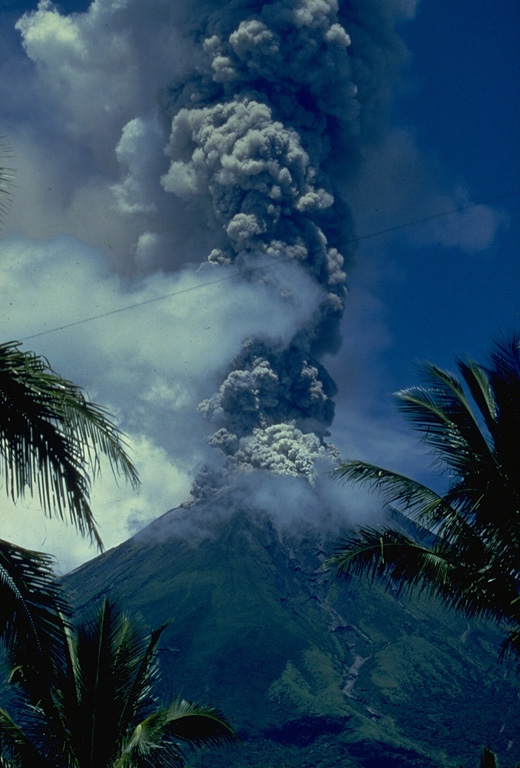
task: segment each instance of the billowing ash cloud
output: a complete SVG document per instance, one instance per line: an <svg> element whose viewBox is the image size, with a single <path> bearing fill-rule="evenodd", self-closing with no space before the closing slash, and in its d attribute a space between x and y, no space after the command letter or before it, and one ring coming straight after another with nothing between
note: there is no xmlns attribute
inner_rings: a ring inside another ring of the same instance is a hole
<svg viewBox="0 0 520 768"><path fill-rule="evenodd" d="M346 207L335 198L334 154L349 149L353 159L363 124L367 125L381 95L375 67L369 76L352 50L349 22L358 36L360 52L367 47L352 6L341 15L336 0L278 0L270 3L234 2L218 7L196 31L205 54L192 76L170 83L160 98L164 111L172 121L166 153L171 163L161 178L162 188L186 203L186 209L196 213L203 226L215 231L217 244L204 261L208 273L233 263L247 282L261 284L272 279L272 272L281 264L294 263L324 290L318 311L284 346L269 344L264 337L245 339L240 354L230 362L218 391L202 402L199 408L215 431L209 440L229 457L228 464L265 468L275 472L312 475L312 459L333 449L322 444L334 415L335 384L319 362L320 354L337 350L340 321L346 296L344 262L339 235L351 234ZM140 140L147 134L146 126L133 120L125 127L118 151L128 166L129 174L117 188L119 204L146 211L146 200L137 203L136 188L142 193ZM290 295L296 287L289 282L284 290Z"/></svg>

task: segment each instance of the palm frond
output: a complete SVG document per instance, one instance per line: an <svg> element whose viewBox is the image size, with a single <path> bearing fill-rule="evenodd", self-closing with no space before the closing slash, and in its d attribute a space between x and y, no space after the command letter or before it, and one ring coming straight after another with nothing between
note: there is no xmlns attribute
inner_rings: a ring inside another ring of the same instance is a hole
<svg viewBox="0 0 520 768"><path fill-rule="evenodd" d="M513 334L509 337L498 338L490 355L490 365L486 370L497 408L497 424L493 435L495 452L505 478L514 483L516 475L516 455L520 449L520 361L519 338L518 334Z"/></svg>
<svg viewBox="0 0 520 768"><path fill-rule="evenodd" d="M153 684L158 676L158 666L156 654L157 645L162 634L170 622L166 622L151 633L148 644L143 652L136 672L133 677L131 688L127 694L124 705L121 711L119 729L123 728L124 724L139 717L146 708L153 700L152 694Z"/></svg>
<svg viewBox="0 0 520 768"><path fill-rule="evenodd" d="M123 748L120 756L113 768L122 768L126 766L140 768L150 767L157 768L182 768L185 763L185 756L180 746L170 742L165 742L164 735L164 725L166 721L167 708L161 708L156 710L136 725Z"/></svg>
<svg viewBox="0 0 520 768"><path fill-rule="evenodd" d="M457 359L457 365L472 397L476 404L487 428L492 438L495 432L497 421L497 408L488 376L482 366L472 360L467 360Z"/></svg>
<svg viewBox="0 0 520 768"><path fill-rule="evenodd" d="M500 660L504 660L510 656L515 657L520 665L520 621L517 617L516 628L509 632L502 645L499 656Z"/></svg>
<svg viewBox="0 0 520 768"><path fill-rule="evenodd" d="M379 466L356 460L349 459L342 462L332 471L331 476L336 479L361 485L367 485L370 491L377 493L383 499L384 503L405 509L412 514L417 510L433 507L441 500L441 496L424 485L404 475L383 468Z"/></svg>
<svg viewBox="0 0 520 768"><path fill-rule="evenodd" d="M6 646L13 665L18 671L18 678L29 674L30 665L37 665L41 676L46 665L61 665L63 657L63 628L66 617L70 615L70 609L60 586L55 579L52 557L43 553L28 550L0 539L0 601L2 608L0 615L0 634Z"/></svg>
<svg viewBox="0 0 520 768"><path fill-rule="evenodd" d="M68 646L69 664L64 669L64 676L57 679L56 691L60 697L58 719L53 727L57 743L62 742L81 764L94 765L110 765L127 740L129 731L155 707L153 687L158 672L154 651L163 627L148 637L147 631L118 606L116 601L104 600L99 608L83 618L81 625L71 634Z"/></svg>
<svg viewBox="0 0 520 768"><path fill-rule="evenodd" d="M372 528L361 528L358 532L344 539L327 564L336 569L338 578L344 579L351 573L373 580L377 578L401 592L412 593L422 593L438 598L449 607L460 611L466 615L490 618L498 622L511 615L511 605L517 592L514 580L504 575L500 569L486 563L481 559L477 562L466 557L466 553L457 546L448 546L442 541L435 547L423 546L400 532L387 528L380 531Z"/></svg>
<svg viewBox="0 0 520 768"><path fill-rule="evenodd" d="M0 748L1 756L5 766L31 766L31 768L49 768L49 765L37 748L28 737L24 730L16 724L7 711L0 708Z"/></svg>
<svg viewBox="0 0 520 768"><path fill-rule="evenodd" d="M28 352L22 352L15 341L0 345L0 407L4 415L0 423L0 451L6 491L15 501L27 491L34 496L36 491L45 513L63 518L67 515L82 534L87 534L101 547L101 542L90 505L91 472L94 477L99 471L100 455L106 455L115 474L121 474L135 486L138 481L137 473L127 454L120 432L111 422L102 408L88 402L80 389L54 372L45 359Z"/></svg>
<svg viewBox="0 0 520 768"><path fill-rule="evenodd" d="M449 537L452 530L457 530L464 523L455 507L451 506L449 499L432 490L425 485L403 475L378 466L355 460L346 460L333 470L332 477L360 485L367 485L370 491L379 494L385 504L396 508L425 528L428 532Z"/></svg>
<svg viewBox="0 0 520 768"><path fill-rule="evenodd" d="M422 435L425 443L430 446L439 463L448 469L453 470L460 475L465 472L468 461L472 461L476 455L484 462L492 461L492 454L460 383L453 375L429 363L423 363L422 372L427 386L410 388L397 393L399 409Z"/></svg>
<svg viewBox="0 0 520 768"><path fill-rule="evenodd" d="M363 527L357 533L343 539L328 563L336 569L338 578L346 578L350 573L369 578L372 582L377 576L401 589L412 589L418 586L423 590L427 585L431 589L435 589L437 585L448 583L451 565L442 554L419 544L404 534L384 527L381 531L368 527Z"/></svg>
<svg viewBox="0 0 520 768"><path fill-rule="evenodd" d="M389 528L378 531L366 528L348 538L332 560L340 576L353 572L373 578L379 577L401 589L425 591L466 614L487 617L506 624L507 638L503 651L512 650L520 657L520 485L518 481L518 456L520 452L520 334L513 334L496 339L486 366L471 360L456 362L462 379L429 363L422 365L424 385L399 392L400 408L430 447L442 472L447 473L447 489L441 496L411 479L376 466L354 461L345 462L336 469L335 476L356 483L365 483L408 518L419 523L434 535L434 539L420 538L418 543Z"/></svg>
<svg viewBox="0 0 520 768"><path fill-rule="evenodd" d="M180 698L174 700L167 711L164 732L169 738L187 743L192 746L202 747L207 746L214 747L233 743L238 740L237 735L225 717L218 709L208 706L196 704Z"/></svg>
<svg viewBox="0 0 520 768"><path fill-rule="evenodd" d="M54 678L47 682L47 691L20 685L23 720L23 730L16 725L6 712L4 720L5 731L12 747L6 750L4 759L16 761L18 753L32 749L45 756L45 763L27 761L19 766L32 765L36 768L76 768L80 766L110 766L114 768L181 768L185 763L184 749L189 747L216 746L237 740L236 734L220 712L212 707L198 706L182 699L177 700L168 708L158 706L151 690L155 677L156 647L164 627L160 627L150 636L113 602L105 600L95 615L85 619L75 630L63 623L64 660L61 667L54 669ZM0 717L0 755L2 743L2 721Z"/></svg>
<svg viewBox="0 0 520 768"><path fill-rule="evenodd" d="M200 748L207 747L214 748L238 742L238 736L220 711L212 707L195 704L180 698L173 701L169 708L158 709L137 725L131 734L121 756L113 768L122 768L129 766L171 768L182 768L186 761L186 748Z"/></svg>
<svg viewBox="0 0 520 768"><path fill-rule="evenodd" d="M76 665L76 683L78 690L78 719L71 722L70 733L75 733L74 748L76 754L88 765L109 765L113 748L124 736L128 723L124 722L124 731L120 731L120 714L126 705L126 699L132 689L133 675L145 646L143 635L132 626L128 618L113 601L105 600L94 616L85 618L76 632L74 650ZM107 730L112 733L111 741L107 743L106 734Z"/></svg>

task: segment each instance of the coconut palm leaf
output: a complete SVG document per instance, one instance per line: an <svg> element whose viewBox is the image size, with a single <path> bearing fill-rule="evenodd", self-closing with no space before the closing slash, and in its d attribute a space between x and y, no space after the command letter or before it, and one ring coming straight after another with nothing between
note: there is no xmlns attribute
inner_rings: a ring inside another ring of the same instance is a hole
<svg viewBox="0 0 520 768"><path fill-rule="evenodd" d="M393 529L385 528L381 531L371 528L363 528L358 532L343 540L328 563L337 570L337 577L345 579L351 573L373 580L377 578L396 588L400 592L417 592L441 599L446 605L462 612L468 617L477 616L501 621L510 617L513 610L512 604L517 596L516 582L497 567L490 564L488 553L481 549L478 558L473 551L462 550L460 546L451 547L441 540L434 547L426 546Z"/></svg>
<svg viewBox="0 0 520 768"><path fill-rule="evenodd" d="M499 658L502 660L508 656L512 655L520 657L520 630L515 628L506 638L503 644L501 649ZM517 626L520 625L520 621L517 621Z"/></svg>
<svg viewBox="0 0 520 768"><path fill-rule="evenodd" d="M403 475L383 468L379 466L356 460L349 459L343 462L335 468L331 474L333 478L362 485L367 485L370 491L379 493L386 504L392 505L399 504L409 509L411 514L426 509L435 509L442 500L441 496L430 489L426 486Z"/></svg>
<svg viewBox="0 0 520 768"><path fill-rule="evenodd" d="M494 436L497 420L497 405L489 379L484 370L478 363L472 360L467 360L457 359L457 365L467 387L476 405L490 436Z"/></svg>
<svg viewBox="0 0 520 768"><path fill-rule="evenodd" d="M156 651L160 637L170 622L167 622L160 627L151 632L149 641L141 657L137 670L134 675L131 688L127 694L120 716L119 723L120 730L124 728L124 724L131 719L139 718L153 700L153 686L159 675L159 670Z"/></svg>
<svg viewBox="0 0 520 768"><path fill-rule="evenodd" d="M47 761L45 759L34 745L23 729L16 724L7 711L0 708L0 767L3 768L24 768L29 765L32 768L49 768ZM9 754L11 759L4 758L5 751Z"/></svg>
<svg viewBox="0 0 520 768"><path fill-rule="evenodd" d="M199 748L206 747L213 748L236 742L237 736L223 715L213 707L197 705L184 699L176 699L168 709L158 710L139 724L132 734L119 760L113 768L124 768L129 765L138 768L181 768L186 762L186 748Z"/></svg>
<svg viewBox="0 0 520 768"><path fill-rule="evenodd" d="M429 548L421 545L407 536L391 529L385 528L381 531L365 526L354 535L344 538L329 562L336 567L338 576L342 578L351 573L368 578L372 581L376 578L384 578L396 584L400 589L413 588L420 584L422 589L427 578L439 583L444 583L449 577L450 562L440 555L436 557Z"/></svg>
<svg viewBox="0 0 520 768"><path fill-rule="evenodd" d="M0 344L0 472L7 495L16 501L27 493L38 497L43 510L49 516L68 517L80 532L87 535L102 548L90 502L91 480L99 473L101 457L106 456L114 474L119 474L135 486L138 482L137 472L129 458L120 432L112 423L103 409L87 400L82 390L53 371L46 360L30 352L21 351L17 342ZM54 663L61 653L60 636L61 616L67 610L52 570L52 561L42 553L31 552L4 542L0 544L0 594L3 598L0 610L0 632L12 653L18 648L25 672L29 673L28 659L40 655L43 665L50 659Z"/></svg>
<svg viewBox="0 0 520 768"><path fill-rule="evenodd" d="M61 691L54 727L57 747L64 739L69 751L82 766L110 765L116 748L126 740L129 726L153 706L152 688L156 672L154 655L148 653L149 645L146 634L111 602L105 600L96 615L86 618L74 634L70 636L67 648L69 657L63 678L58 677L57 690Z"/></svg>
<svg viewBox="0 0 520 768"><path fill-rule="evenodd" d="M506 638L503 651L512 650L520 656L520 485L517 459L520 453L520 336L513 334L495 341L487 366L471 361L457 361L460 378L429 363L421 364L424 385L398 392L399 407L431 449L436 465L448 477L445 493L436 493L412 479L364 462L349 460L336 469L334 476L353 483L367 484L370 489L379 493L386 504L394 506L404 515L422 526L429 535L416 542L392 528L376 529L363 528L343 541L331 560L341 578L352 572L371 578L380 578L400 589L426 592L468 615L485 616L504 623Z"/></svg>
<svg viewBox="0 0 520 768"><path fill-rule="evenodd" d="M167 710L164 728L166 735L170 738L196 746L209 746L214 747L234 742L238 739L235 733L220 711L212 707L195 704L184 699L175 699Z"/></svg>
<svg viewBox="0 0 520 768"><path fill-rule="evenodd" d="M370 528L363 528L355 535L343 540L342 544L330 561L331 565L336 566L338 577L343 578L350 573L369 578L372 582L376 578L385 580L389 586L395 586L399 592L425 592L431 596L440 596L449 604L456 599L452 586L454 565L446 554L442 553L421 545L407 536L394 530L385 528L381 531Z"/></svg>
<svg viewBox="0 0 520 768"><path fill-rule="evenodd" d="M59 585L55 580L53 569L53 559L48 555L28 550L0 539L0 634L3 638L17 676L29 674L31 669L43 678L45 666L49 672L51 664L61 664L63 648L63 623L70 610Z"/></svg>
<svg viewBox="0 0 520 768"><path fill-rule="evenodd" d="M413 387L397 393L399 409L412 423L415 429L423 435L424 442L431 447L434 455L440 466L456 472L464 471L469 456L491 457L490 449L480 429L460 382L451 374L429 363L422 363L421 372L426 383L424 387Z"/></svg>
<svg viewBox="0 0 520 768"><path fill-rule="evenodd" d="M127 454L119 431L111 422L103 409L88 402L80 389L54 372L45 359L19 349L19 343L0 344L0 463L7 493L15 500L24 496L27 491L33 496L36 492L45 513L63 518L67 515L82 534L87 534L101 547L101 542L90 505L91 476L98 475L101 454L107 457L114 472L122 475L135 486L138 481L137 473Z"/></svg>
<svg viewBox="0 0 520 768"><path fill-rule="evenodd" d="M468 536L471 532L466 522L457 509L457 504L451 504L452 500L457 502L458 494L454 491L453 498L447 495L442 496L421 483L402 475L378 466L355 460L348 460L341 463L332 473L332 477L362 485L367 485L370 491L379 493L386 505L397 508L419 524L426 527L437 535L441 533L448 539L457 536L462 528Z"/></svg>
<svg viewBox="0 0 520 768"><path fill-rule="evenodd" d="M237 739L231 727L217 710L177 699L170 707L158 706L153 690L157 678L156 647L164 626L150 636L114 603L105 600L96 614L86 618L75 631L63 623L64 664L54 670L54 677L45 687L37 679L24 677L18 681L17 723L7 712L0 713L0 758L15 765L39 768L155 768L182 767L186 761L183 751L186 747L216 746Z"/></svg>
<svg viewBox="0 0 520 768"><path fill-rule="evenodd" d="M168 758L163 748L159 751L163 737L163 726L165 718L165 710L161 709L154 712L136 725L115 764L113 768L133 768L137 766L151 766L168 765ZM172 758L175 768L180 768L184 763L184 758L179 750L173 750Z"/></svg>

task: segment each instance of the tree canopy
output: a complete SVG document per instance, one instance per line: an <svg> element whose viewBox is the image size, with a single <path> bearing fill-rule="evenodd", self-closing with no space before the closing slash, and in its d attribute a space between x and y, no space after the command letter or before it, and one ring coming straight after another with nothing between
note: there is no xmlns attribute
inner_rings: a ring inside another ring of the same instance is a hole
<svg viewBox="0 0 520 768"><path fill-rule="evenodd" d="M95 614L87 615L73 631L65 621L61 627L63 636L61 664L55 667L51 675L31 675L19 674L19 649L15 648L10 655L15 696L11 711L0 707L0 764L16 768L150 768L179 768L184 765L186 747L213 747L234 742L238 737L221 713L213 707L195 704L177 697L167 706L159 704L154 691L158 677L156 654L157 645L166 625L149 634L115 603L105 599Z"/></svg>

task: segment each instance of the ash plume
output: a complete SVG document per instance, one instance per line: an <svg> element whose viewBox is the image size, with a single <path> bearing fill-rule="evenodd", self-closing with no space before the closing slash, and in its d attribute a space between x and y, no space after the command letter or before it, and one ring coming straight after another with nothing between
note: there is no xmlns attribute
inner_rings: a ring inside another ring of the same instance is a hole
<svg viewBox="0 0 520 768"><path fill-rule="evenodd" d="M166 152L171 164L160 180L165 191L181 199L216 236L218 246L211 250L203 266L209 272L233 264L248 283L272 283L278 265L290 262L294 271L304 271L322 291L322 298L311 319L282 347L260 338L245 338L240 354L225 368L218 390L198 406L214 430L209 443L224 450L228 466L263 468L278 473L313 477L313 460L328 455L333 459L336 450L325 442L334 414L335 385L319 360L324 353L338 351L339 327L346 296L345 258L350 256L341 243L353 235L348 209L336 193L333 170L335 163L348 170L348 157L335 158L336 153L348 153L356 165L361 133L374 118L380 91L376 70L368 74L359 55L352 54L351 24L362 52L368 30L359 28L362 4L343 3L341 10L336 0L278 0L274 2L232 2L217 8L197 31L205 55L190 78L171 84L162 97L162 105L172 124ZM281 289L289 301L305 302L305 295L295 296L295 283L290 278Z"/></svg>

